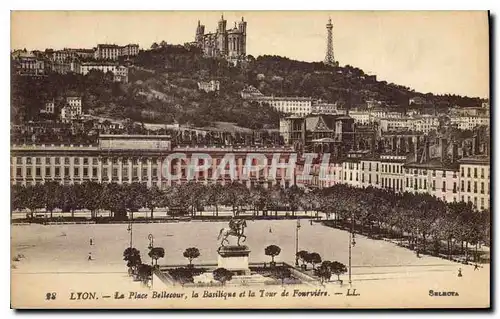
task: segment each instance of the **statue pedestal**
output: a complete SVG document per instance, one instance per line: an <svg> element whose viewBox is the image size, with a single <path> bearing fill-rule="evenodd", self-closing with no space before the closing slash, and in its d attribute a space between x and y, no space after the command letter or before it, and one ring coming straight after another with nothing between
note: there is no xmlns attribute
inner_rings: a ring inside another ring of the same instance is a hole
<svg viewBox="0 0 500 319"><path fill-rule="evenodd" d="M221 246L218 251L218 268L224 268L231 271L237 275L249 275L250 273L248 256L249 256L250 251L247 246Z"/></svg>

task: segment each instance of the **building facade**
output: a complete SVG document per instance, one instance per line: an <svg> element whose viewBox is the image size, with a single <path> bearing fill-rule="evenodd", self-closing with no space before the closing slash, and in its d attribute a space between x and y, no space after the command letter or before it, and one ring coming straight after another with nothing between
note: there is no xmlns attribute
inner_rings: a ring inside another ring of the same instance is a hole
<svg viewBox="0 0 500 319"><path fill-rule="evenodd" d="M117 64L119 63L101 62L85 62L80 65L80 74L86 75L92 70L97 70L102 72L106 74L106 73L111 72L113 75L113 80L116 82L121 82L128 83L128 67Z"/></svg>
<svg viewBox="0 0 500 319"><path fill-rule="evenodd" d="M174 184L186 183L190 180L206 184L215 183L225 184L237 180L249 187L257 185L267 188L277 185L288 187L295 183L293 172L288 172L286 168L277 168L275 173L268 168L273 161L284 164L291 160L292 149L288 148L265 149L261 148L236 149L210 148L172 148L169 136L153 135L149 136L125 135L100 135L99 145L87 146L72 145L68 146L44 145L39 146L27 145L13 145L11 149L11 185L30 185L41 184L48 181L54 181L65 185L82 183L86 181L93 181L103 183L127 183L140 182L150 187L154 185L164 188ZM208 169L190 175L192 164L192 155L201 153L210 154L212 162ZM250 155L263 155L267 162L267 167L249 174L245 172L246 160L252 160L252 165L256 165ZM234 155L235 174L216 174L228 153ZM172 154L183 154L185 158L174 158L167 160Z"/></svg>
<svg viewBox="0 0 500 319"><path fill-rule="evenodd" d="M94 58L98 60L118 60L119 57L126 56L134 56L138 55L139 51L139 44L129 44L124 46L120 46L115 44L98 44L94 51Z"/></svg>
<svg viewBox="0 0 500 319"><path fill-rule="evenodd" d="M51 100L44 103L44 107L41 111L41 113L52 114L54 114L55 110L55 103L54 99Z"/></svg>
<svg viewBox="0 0 500 319"><path fill-rule="evenodd" d="M475 207L480 208L489 209L490 205L490 159L486 156L471 156L459 160L460 168L460 188L459 195L461 201L472 202Z"/></svg>
<svg viewBox="0 0 500 319"><path fill-rule="evenodd" d="M252 101L256 101L261 104L267 103L278 111L287 114L291 114L300 116L304 116L308 115L312 113L312 105L313 99L306 97L282 97L266 96L261 97L251 98Z"/></svg>
<svg viewBox="0 0 500 319"><path fill-rule="evenodd" d="M490 127L490 118L487 116L473 116L470 115L466 116L454 116L450 117L450 124L453 125L462 130L472 130L476 127L482 125Z"/></svg>
<svg viewBox="0 0 500 319"><path fill-rule="evenodd" d="M311 106L311 113L314 114L346 114L345 110L339 110L337 107L337 103L324 103L320 101L313 101L313 102Z"/></svg>
<svg viewBox="0 0 500 319"><path fill-rule="evenodd" d="M217 80L210 80L212 81L204 82L198 82L198 89L207 92L216 92L220 90L220 82Z"/></svg>
<svg viewBox="0 0 500 319"><path fill-rule="evenodd" d="M73 120L78 119L83 115L82 106L82 97L67 97L66 100L66 105L61 108L61 120L64 122L68 122Z"/></svg>
<svg viewBox="0 0 500 319"><path fill-rule="evenodd" d="M13 65L15 69L17 74L25 76L43 76L47 74L48 65L45 60L34 56L21 56L13 60L15 65Z"/></svg>

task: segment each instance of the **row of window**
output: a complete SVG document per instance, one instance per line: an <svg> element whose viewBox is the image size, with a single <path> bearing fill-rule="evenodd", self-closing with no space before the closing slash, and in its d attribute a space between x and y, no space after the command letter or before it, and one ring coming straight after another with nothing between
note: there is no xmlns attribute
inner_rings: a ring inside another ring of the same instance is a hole
<svg viewBox="0 0 500 319"><path fill-rule="evenodd" d="M474 178L478 178L478 168L476 167L474 167L473 172L474 173L473 176ZM480 178L484 178L485 176L485 170L486 169L482 168L480 170ZM467 177L471 178L471 168L469 167L467 167ZM461 177L465 177L465 168L463 167L461 167ZM488 174L488 179L489 177L489 172Z"/></svg>
<svg viewBox="0 0 500 319"><path fill-rule="evenodd" d="M26 164L30 165L34 163L37 165L41 165L43 161L47 165L55 164L56 165L61 165L61 157L56 157L52 159L51 157L26 157ZM98 165L98 158L90 158L84 157L82 161L80 157L73 158L73 165L79 165L83 162L83 165L88 165L92 162L92 165ZM131 161L133 165L138 165L139 161L144 165L148 164L148 159L145 158L141 159L136 158L132 158ZM109 161L104 160L103 163L105 164L110 162L115 165L119 164L119 158L113 158ZM70 165L71 159L70 157L64 157L63 161L65 165ZM172 159L171 166L175 166L182 162L178 159ZM23 164L23 157L16 157L16 164L21 165ZM222 161L222 159L218 158L211 161L218 166ZM204 159L199 159L199 165L204 165ZM257 161L253 158L252 165L256 165ZM268 164L272 164L272 159L268 158ZM284 164L283 159L280 159L279 163ZM188 158L188 164L190 164L190 160ZM245 161L241 161L242 166ZM11 164L13 160L11 156ZM238 165L239 160L236 160Z"/></svg>
<svg viewBox="0 0 500 319"><path fill-rule="evenodd" d="M478 193L478 183L475 181L474 180L473 187L473 193ZM485 184L486 183L482 182L480 184L480 193L483 194L485 193ZM471 192L471 181L467 181L467 192ZM463 180L461 182L461 191L464 192L465 192L465 184ZM489 188L489 182L486 189L488 194L490 193Z"/></svg>
<svg viewBox="0 0 500 319"><path fill-rule="evenodd" d="M30 165L34 163L40 166L43 162L47 165L55 164L56 165L61 165L61 157L55 157L54 158L48 157L25 157L26 164ZM71 158L73 158L73 165L79 165L83 162L83 165L88 165L92 162L92 165L98 165L98 158L93 157L93 158L84 157L81 161L81 157L79 157L66 157L62 158L65 165L70 165ZM147 164L147 159L142 159L132 158L132 164L136 165L140 162L143 164ZM21 165L23 164L23 157L16 157L16 164ZM111 161L112 164L118 164L120 159L116 158L112 158ZM13 159L11 156L11 163ZM103 162L106 163L106 161Z"/></svg>
<svg viewBox="0 0 500 319"><path fill-rule="evenodd" d="M60 177L63 170L65 176L69 176L71 171L69 167L64 167L62 171L60 167L46 167L44 177ZM96 177L98 175L98 171L95 167L90 170L85 166L81 171L80 167L73 167L73 176L81 176L80 173L83 173L82 177L88 177L90 172L92 172L92 176ZM26 167L26 177L42 177L42 168L36 167L33 171L32 167ZM102 171L102 176L108 176L110 171L112 173L112 177L118 177L119 168L113 167L104 167ZM134 166L131 171L133 177L137 177L141 171L142 172L141 176L146 177L148 176L148 168L142 168L142 170ZM187 172L184 168L179 171L171 170L172 177L178 174L183 177L187 177ZM16 167L16 178L23 178L23 172L21 167ZM158 177L158 169L155 164L151 171L152 172L151 177ZM123 167L121 171L123 176L129 176L129 167ZM280 179L287 174L281 174L281 170L276 170L276 179ZM205 171L197 172L198 177L202 179L205 178ZM212 169L207 169L207 177L212 177L213 173ZM257 177L257 172L250 172L249 177ZM265 175L261 173L260 177L264 177Z"/></svg>
<svg viewBox="0 0 500 319"><path fill-rule="evenodd" d="M73 167L73 176L80 176L86 177L90 176L88 172L92 172L92 176L96 177L98 175L98 171L95 167L90 170L85 166L81 171L79 167ZM54 167L54 171L50 167L46 167L44 177L61 177L61 167ZM36 167L34 170L30 167L26 167L26 177L42 177L41 173L42 171L41 167ZM22 178L23 176L22 168L18 167L16 170L16 177ZM70 167L64 167L63 171L65 177L70 175ZM111 171L113 177L118 177L118 168L113 168ZM128 168L122 168L122 176L128 176L129 172ZM140 169L132 169L132 177L137 177ZM152 168L152 176L155 177L159 174L157 168ZM148 169L144 168L142 170L142 176L144 177L148 176ZM103 168L103 176L108 176L109 168ZM83 173L81 176L79 173Z"/></svg>

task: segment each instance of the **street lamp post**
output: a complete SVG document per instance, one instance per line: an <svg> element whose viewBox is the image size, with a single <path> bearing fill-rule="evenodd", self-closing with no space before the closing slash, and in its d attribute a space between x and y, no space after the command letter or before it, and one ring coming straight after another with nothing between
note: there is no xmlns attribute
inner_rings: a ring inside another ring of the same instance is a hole
<svg viewBox="0 0 500 319"><path fill-rule="evenodd" d="M349 234L349 284L351 287L352 283L351 277L352 269L351 261L352 257L352 246L353 248L356 244L354 230L353 228L354 224L353 214L351 214L351 228Z"/></svg>
<svg viewBox="0 0 500 319"><path fill-rule="evenodd" d="M149 241L149 245L148 247L151 251L154 247L154 236L151 234L149 234L148 237ZM153 287L153 254L151 254L151 287Z"/></svg>
<svg viewBox="0 0 500 319"><path fill-rule="evenodd" d="M299 239L299 230L301 226L300 223L300 219L297 219L296 230L296 246L295 265L297 267L299 266L298 257L298 251L299 243L298 245Z"/></svg>
<svg viewBox="0 0 500 319"><path fill-rule="evenodd" d="M134 247L133 246L133 224L131 221L128 226L127 230L130 234L130 248Z"/></svg>

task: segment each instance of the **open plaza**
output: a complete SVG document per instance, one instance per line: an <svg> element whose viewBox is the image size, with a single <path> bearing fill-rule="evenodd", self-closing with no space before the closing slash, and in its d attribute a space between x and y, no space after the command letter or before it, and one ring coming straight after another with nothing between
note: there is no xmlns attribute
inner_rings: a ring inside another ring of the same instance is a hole
<svg viewBox="0 0 500 319"><path fill-rule="evenodd" d="M45 294L46 287L57 286L60 292L68 294L78 286L78 291L125 291L148 290L128 276L126 264L123 260L123 252L130 244L130 233L127 229L128 224L111 224L105 225L85 224L63 225L13 225L11 231L12 256L22 256L12 263L12 280L17 284L12 287L13 300L22 295L33 294L32 298L37 298L36 294ZM477 271L470 265L464 265L439 258L422 255L418 258L414 252L383 240L374 240L358 235L352 251L352 286L375 302L379 297L382 306L386 296L402 297L409 306L414 302L410 295L431 298L430 291L456 291L464 301L463 306L474 304L479 300L487 301L490 283L489 264L484 265ZM216 262L218 245L217 236L220 229L226 226L227 222L191 222L133 224L133 246L140 250L143 261L148 262L149 233L154 236L154 246L165 248L165 258L157 260L159 265L168 264L187 265L188 261L183 256L183 251L189 247L197 247L202 254L192 262L198 264ZM270 257L265 255L264 248L271 244L279 246L282 251L274 260L294 265L295 261L296 220L259 220L248 222L246 244L250 250L249 262L270 262ZM303 220L299 233L299 249L318 252L324 260L338 261L347 265L350 233ZM161 282L155 281L152 289L161 291L166 288ZM337 282L324 284L338 290L343 289ZM347 288L348 273L340 276ZM461 267L462 277L456 276ZM93 260L87 260L90 253ZM92 237L93 245L88 244ZM457 302L450 299L450 304Z"/></svg>

